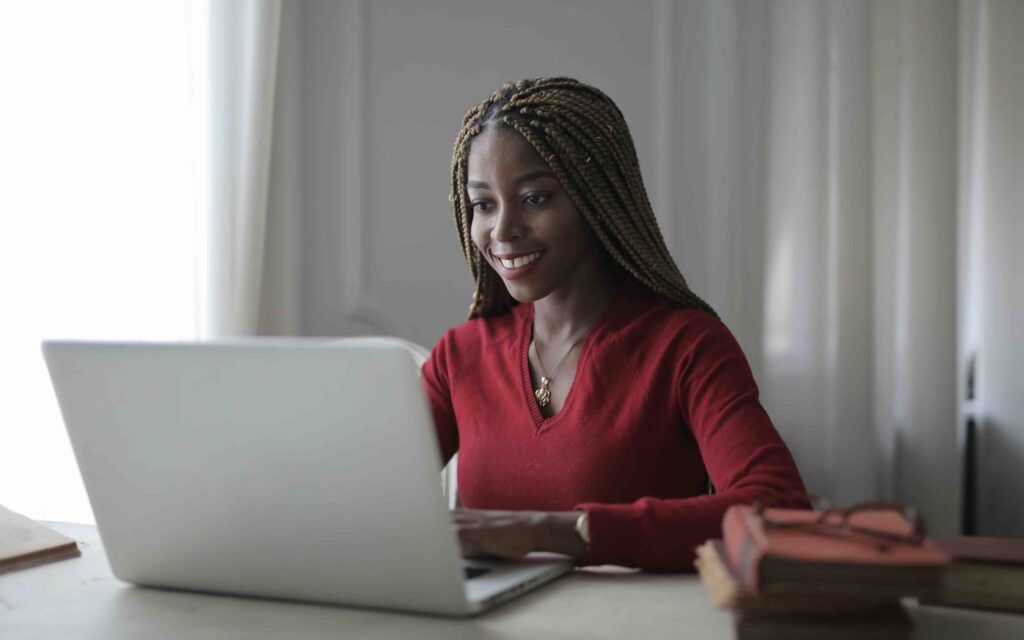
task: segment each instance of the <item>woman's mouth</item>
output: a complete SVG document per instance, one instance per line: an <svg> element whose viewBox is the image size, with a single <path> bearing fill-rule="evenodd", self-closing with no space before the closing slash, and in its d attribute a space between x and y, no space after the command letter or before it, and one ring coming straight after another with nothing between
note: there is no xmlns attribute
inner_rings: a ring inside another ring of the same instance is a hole
<svg viewBox="0 0 1024 640"><path fill-rule="evenodd" d="M501 277L507 280L514 280L526 277L529 273L533 271L537 263L544 253L542 250L527 254L522 254L512 257L502 257L492 254Z"/></svg>

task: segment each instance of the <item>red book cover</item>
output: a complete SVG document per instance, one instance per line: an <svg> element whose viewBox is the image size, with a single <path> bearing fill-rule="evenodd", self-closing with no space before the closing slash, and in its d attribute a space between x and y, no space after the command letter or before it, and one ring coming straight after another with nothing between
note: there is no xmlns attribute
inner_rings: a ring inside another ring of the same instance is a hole
<svg viewBox="0 0 1024 640"><path fill-rule="evenodd" d="M811 524L821 516L817 511L803 509L764 509L760 516L751 505L733 505L723 518L723 537L729 559L746 589L755 593L771 587L773 582L785 583L785 589L816 588L832 582L843 581L852 593L858 583L868 585L875 579L893 592L899 591L901 579L913 574L900 569L928 568L937 586L941 577L941 571L949 562L949 556L931 540L926 539L918 545L901 543L883 544L869 536L855 535L837 535L809 526L766 527L764 518L776 523ZM899 535L910 535L914 525L898 512L889 510L864 510L849 514L846 522L859 528ZM842 523L840 514L830 514L825 522L837 527ZM771 576L764 576L766 563L772 566ZM914 595L912 588L904 595Z"/></svg>

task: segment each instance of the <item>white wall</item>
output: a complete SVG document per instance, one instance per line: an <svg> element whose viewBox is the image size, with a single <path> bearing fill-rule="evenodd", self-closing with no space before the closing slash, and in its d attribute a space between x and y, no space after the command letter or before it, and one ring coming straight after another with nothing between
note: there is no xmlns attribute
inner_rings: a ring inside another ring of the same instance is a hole
<svg viewBox="0 0 1024 640"><path fill-rule="evenodd" d="M652 167L657 89L655 2L550 2L480 3L469 0L417 3L384 0L372 2L307 2L303 12L305 127L305 265L304 333L317 334L395 333L431 347L445 329L464 320L473 286L458 244L448 200L451 150L463 114L503 82L543 75L572 75L603 88L618 102L632 126L642 166Z"/></svg>

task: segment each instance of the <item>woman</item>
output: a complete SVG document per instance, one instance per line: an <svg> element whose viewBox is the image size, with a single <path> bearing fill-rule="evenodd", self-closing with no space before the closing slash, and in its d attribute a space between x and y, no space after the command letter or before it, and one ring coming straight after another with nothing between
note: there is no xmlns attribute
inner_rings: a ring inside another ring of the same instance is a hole
<svg viewBox="0 0 1024 640"><path fill-rule="evenodd" d="M466 115L454 147L451 197L460 239L476 285L468 322L446 332L423 367L423 382L429 396L444 462L459 451L458 484L464 506L453 514L464 555L515 558L535 550L569 554L581 564L616 564L653 570L691 570L695 546L721 534L720 519L729 505L765 497L805 505L805 490L791 456L759 403L757 389L740 347L710 307L690 290L666 248L646 196L633 143L621 111L599 90L569 78L545 78L506 85ZM708 496L708 481L719 491Z"/></svg>

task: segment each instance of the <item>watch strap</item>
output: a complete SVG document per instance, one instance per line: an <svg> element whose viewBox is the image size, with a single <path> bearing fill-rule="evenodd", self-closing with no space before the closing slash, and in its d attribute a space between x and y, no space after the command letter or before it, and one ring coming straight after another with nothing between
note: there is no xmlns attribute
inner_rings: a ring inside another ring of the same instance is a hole
<svg viewBox="0 0 1024 640"><path fill-rule="evenodd" d="M579 516L576 521L575 530L584 543L589 547L590 540L588 522L588 515L585 511L581 511Z"/></svg>

